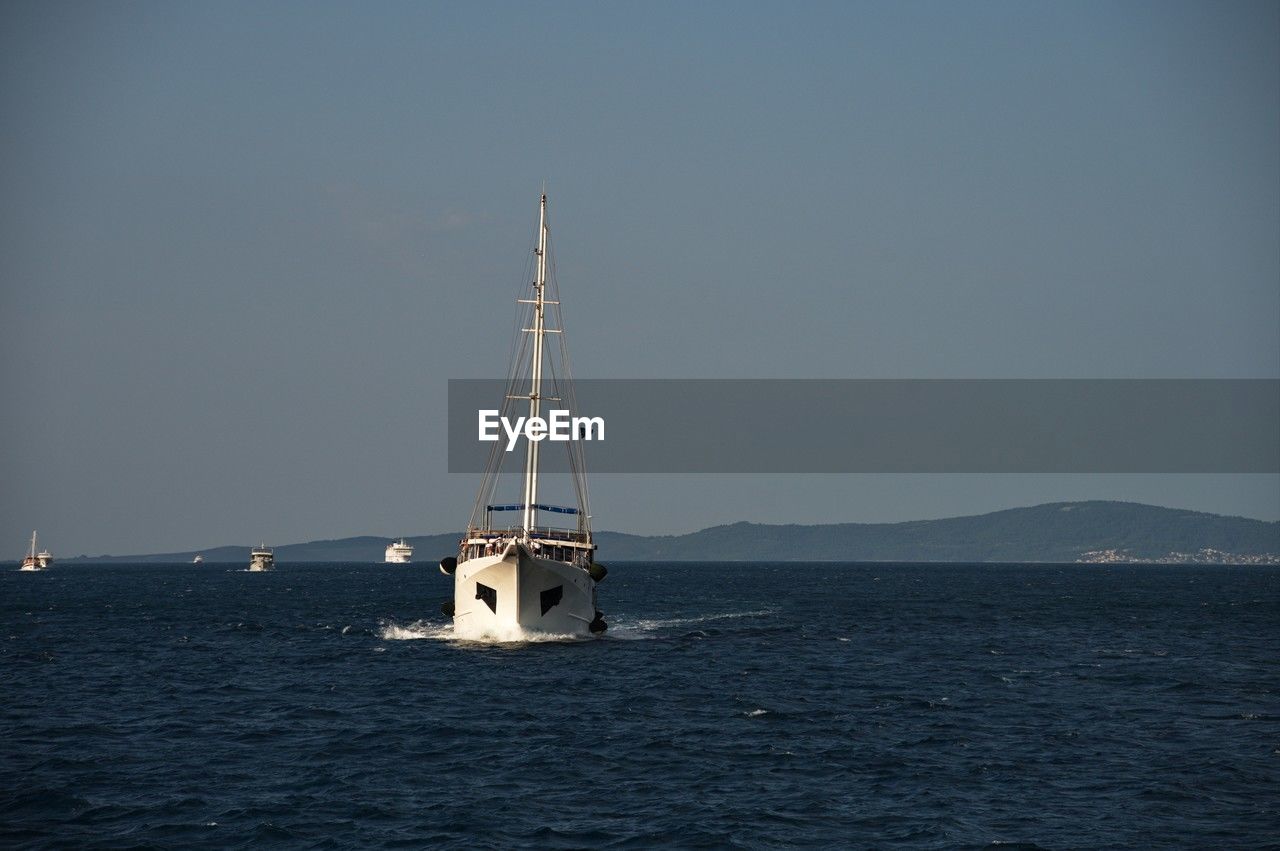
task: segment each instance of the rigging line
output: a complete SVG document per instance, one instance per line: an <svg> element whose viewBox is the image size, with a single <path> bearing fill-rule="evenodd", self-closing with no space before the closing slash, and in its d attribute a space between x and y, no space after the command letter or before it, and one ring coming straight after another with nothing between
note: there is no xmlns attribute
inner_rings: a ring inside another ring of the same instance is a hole
<svg viewBox="0 0 1280 851"><path fill-rule="evenodd" d="M589 518L589 495L586 478L586 449L584 441L570 441L569 450L570 469L577 498L582 510L581 518ZM560 356L567 390L557 391L557 395L563 395L568 401L571 410L576 414L581 413L578 407L573 381L566 333L561 333L559 343ZM554 296L554 309L557 326L564 331L565 327L558 284L558 277L555 261L555 254L551 249L550 235L548 235L548 277Z"/></svg>
<svg viewBox="0 0 1280 851"><path fill-rule="evenodd" d="M478 525L483 519L482 505L486 502L485 494L493 491L501 477L504 455L501 450L500 442L495 442L490 449L481 486L477 495L477 500L473 508L473 525ZM507 413L505 394L500 409L500 413ZM504 385L508 387L514 382L510 375Z"/></svg>
<svg viewBox="0 0 1280 851"><path fill-rule="evenodd" d="M585 479L585 447L581 441L571 441L567 449L572 484L578 504L582 510L579 521L580 528L589 528L589 505ZM576 398L576 391L573 383L567 338L562 332L558 346L566 388L563 392L571 410L576 414L581 413ZM552 282L557 302L561 301L558 288L558 277L552 256ZM555 314L558 327L565 329L562 307L557 303Z"/></svg>
<svg viewBox="0 0 1280 851"><path fill-rule="evenodd" d="M569 400L572 394L572 380L564 362L564 355L567 351L567 344L562 333L559 344L547 351L546 367L549 373L553 395ZM562 310L559 304L558 278L556 274L554 244L548 232L546 266L546 291L552 295L552 314L557 326L562 327ZM585 508L581 484L582 468L578 452L573 444L577 442L571 440L565 448L574 500L580 508ZM568 404L571 413L578 413L576 406L571 400ZM584 514L580 513L577 525L581 528Z"/></svg>
<svg viewBox="0 0 1280 851"><path fill-rule="evenodd" d="M517 330L521 327L522 311L518 308L511 317L512 326L509 338L510 342L504 386L509 388L519 372L520 350L523 345L523 335ZM480 489L482 494L491 476L500 475L503 458L491 450L490 456L486 461L486 466ZM531 252L525 255L525 259L517 286L517 298L523 296L532 272L532 264L535 256ZM499 413L505 413L505 397L510 393L504 393L504 401ZM477 504L483 501L478 494ZM476 510L473 506L473 520Z"/></svg>
<svg viewBox="0 0 1280 851"><path fill-rule="evenodd" d="M490 449L490 456L473 511L473 517L478 520L484 515L483 506L492 501L501 479L503 463L506 459L506 453L500 440L494 442ZM500 415L507 416L511 413L511 406L515 403L510 398L520 378L518 369L513 374L506 383L507 392L503 394L503 400L500 407Z"/></svg>
<svg viewBox="0 0 1280 851"><path fill-rule="evenodd" d="M521 365L524 359L524 353L528 342L525 334L521 331L528 317L532 316L532 306L518 306L512 318L511 338L512 342L509 356L507 378L508 384L517 380L521 371ZM526 289L527 281L531 272L529 262L527 260L524 275Z"/></svg>
<svg viewBox="0 0 1280 851"><path fill-rule="evenodd" d="M574 487L580 502L582 495L579 480L585 471L582 441L571 438L565 446L570 474L573 478ZM556 375L552 364L554 393L566 401L572 417L581 413L573 398L573 383L569 375Z"/></svg>
<svg viewBox="0 0 1280 851"><path fill-rule="evenodd" d="M522 275L517 292L517 299L523 298L527 296L535 272L536 258L536 247L538 243L538 229L536 225L531 229L531 240L525 244L532 244L534 249L526 252ZM518 308L513 319L518 323L525 317L532 314L532 306L528 305L522 310ZM516 342L522 339L518 334L513 338L513 349ZM509 361L509 365L513 367L518 366L518 361ZM514 330L518 333L519 324Z"/></svg>
<svg viewBox="0 0 1280 851"><path fill-rule="evenodd" d="M510 396L520 379L521 367L527 342L526 335L520 332L525 317L532 315L532 306L526 310L519 308L513 312L507 372L504 383L506 391L500 406L500 415L510 415ZM496 441L490 449L476 501L471 515L470 526L477 526L483 519L482 506L491 501L500 480L505 453L500 450L500 441ZM517 299L524 296L531 280L536 255L530 251L526 256L517 291ZM534 231L535 238L537 230L535 226Z"/></svg>
<svg viewBox="0 0 1280 851"><path fill-rule="evenodd" d="M521 331L526 315L531 314L531 308L526 309L521 306L512 314L511 343L509 352L508 367L505 379L506 390L502 407L502 413L508 413L505 397L511 395L510 388L519 378L527 340ZM523 296L528 287L535 255L531 252L527 255L522 273L518 298Z"/></svg>
<svg viewBox="0 0 1280 851"><path fill-rule="evenodd" d="M556 371L556 361L553 357L548 364L554 394L565 400L572 416L580 413L572 399L573 387L571 377L566 374L562 376ZM577 501L580 507L582 506L582 494L579 482L583 469L581 463L579 441L572 439L566 443L565 448L569 472Z"/></svg>
<svg viewBox="0 0 1280 851"><path fill-rule="evenodd" d="M518 357L518 350L523 344L523 336L519 331L525 312L519 306L512 317L511 342L508 358L508 380L512 373L518 370L520 361ZM521 298L527 291L534 261L534 256L531 251L526 256L517 293L517 299Z"/></svg>

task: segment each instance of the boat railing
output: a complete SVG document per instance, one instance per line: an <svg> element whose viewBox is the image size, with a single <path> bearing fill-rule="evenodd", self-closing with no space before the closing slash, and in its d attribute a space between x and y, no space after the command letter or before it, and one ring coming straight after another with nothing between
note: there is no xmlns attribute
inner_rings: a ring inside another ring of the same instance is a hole
<svg viewBox="0 0 1280 851"><path fill-rule="evenodd" d="M536 526L529 529L529 536L535 538L585 544L590 544L590 533L582 530L547 526ZM525 531L523 527L511 527L502 529L490 529L472 528L467 531L467 540L480 539L486 540L509 539L516 539L524 537Z"/></svg>

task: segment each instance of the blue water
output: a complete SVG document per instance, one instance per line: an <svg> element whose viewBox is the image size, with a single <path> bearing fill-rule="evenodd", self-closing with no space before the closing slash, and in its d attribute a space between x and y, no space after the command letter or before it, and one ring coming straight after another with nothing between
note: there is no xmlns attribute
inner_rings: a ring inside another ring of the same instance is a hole
<svg viewBox="0 0 1280 851"><path fill-rule="evenodd" d="M606 639L496 647L453 643L437 608L451 587L433 566L283 565L267 575L208 565L59 567L43 574L0 573L0 844L9 847L241 847L258 844L330 848L367 847L913 847L1260 847L1280 834L1280 570L1228 567L617 564L600 590L611 629Z"/></svg>

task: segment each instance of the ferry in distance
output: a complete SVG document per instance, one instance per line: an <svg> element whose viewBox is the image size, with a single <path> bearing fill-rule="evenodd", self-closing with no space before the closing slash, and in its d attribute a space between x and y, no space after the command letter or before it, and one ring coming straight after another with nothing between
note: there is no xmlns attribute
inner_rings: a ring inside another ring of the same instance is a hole
<svg viewBox="0 0 1280 851"><path fill-rule="evenodd" d="M260 546L251 550L251 558L248 569L251 572L263 572L272 570L274 566L274 558L272 549L260 544Z"/></svg>
<svg viewBox="0 0 1280 851"><path fill-rule="evenodd" d="M387 546L385 551L384 562L390 564L406 564L411 562L413 551L413 546L407 543L405 539L401 538Z"/></svg>

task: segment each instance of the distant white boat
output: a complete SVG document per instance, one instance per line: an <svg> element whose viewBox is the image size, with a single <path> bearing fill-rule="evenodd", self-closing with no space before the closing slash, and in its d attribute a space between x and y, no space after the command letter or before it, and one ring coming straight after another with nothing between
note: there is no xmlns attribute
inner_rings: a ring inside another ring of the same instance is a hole
<svg viewBox="0 0 1280 851"><path fill-rule="evenodd" d="M204 559L203 554L197 554L193 559L193 564L198 564L203 563Z"/></svg>
<svg viewBox="0 0 1280 851"><path fill-rule="evenodd" d="M249 565L248 570L252 572L261 572L273 570L274 564L274 558L272 549L260 543L260 546L251 550L251 559Z"/></svg>
<svg viewBox="0 0 1280 851"><path fill-rule="evenodd" d="M53 558L50 552L46 550L37 551L37 533L33 530L29 553L23 559L20 570L27 571L34 571L48 569L53 563Z"/></svg>
<svg viewBox="0 0 1280 851"><path fill-rule="evenodd" d="M413 546L409 544L402 537L386 547L384 559L385 563L394 564L406 564L411 562L413 551Z"/></svg>

